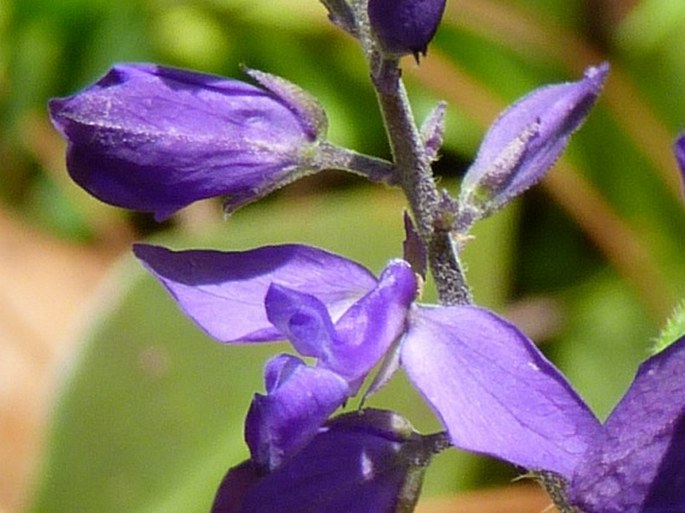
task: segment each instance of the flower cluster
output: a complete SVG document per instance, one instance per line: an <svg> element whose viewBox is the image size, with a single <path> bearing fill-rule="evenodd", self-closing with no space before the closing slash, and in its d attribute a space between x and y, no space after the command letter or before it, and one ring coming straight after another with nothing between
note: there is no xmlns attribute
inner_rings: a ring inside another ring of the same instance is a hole
<svg viewBox="0 0 685 513"><path fill-rule="evenodd" d="M416 281L407 262L392 261L377 279L353 261L307 246L277 246L236 253L197 250L177 252L154 246L136 245L135 253L164 285L189 317L214 338L233 343L288 339L299 354L317 359L314 369L292 356L277 356L267 364L267 396L255 398L247 423L247 438L255 461L272 469L291 451L313 436L327 416L356 392L360 381L398 341L398 358L410 379L443 420L453 443L460 448L497 455L528 468L544 468L562 473L569 472L587 447L597 421L560 374L516 327L486 309L473 306L426 306L415 303ZM502 425L507 425L507 438L497 435ZM297 436L282 431L290 429L297 425Z"/></svg>
<svg viewBox="0 0 685 513"><path fill-rule="evenodd" d="M445 201L430 201L432 220L452 220L434 233L422 207L413 208L419 230L407 223L408 241L403 258L391 261L378 277L356 262L317 248L293 244L233 252L206 250L175 251L147 244L136 244L134 253L202 330L225 345L288 340L294 352L271 357L264 369L265 393L254 394L244 425L250 459L230 471L219 488L214 512L409 512L418 497L420 478L432 455L450 446L503 459L562 483L559 505L588 513L685 511L685 337L643 363L629 391L603 425L560 373L518 328L493 312L472 304L421 304L420 291L426 259L462 272L453 252L474 223L500 209L545 175L596 102L608 73L608 64L588 68L580 81L547 86L530 93L505 111L489 130L456 198L438 189L422 167L408 168L400 156L391 164L326 142L327 117L316 99L284 79L256 71L247 71L261 86L150 64L119 64L90 88L68 98L51 100L50 110L54 124L68 141L67 166L72 178L91 194L112 205L149 212L161 220L197 200L223 195L229 212L306 174L334 167L362 174L373 180L402 185L412 205L421 205L422 193ZM344 0L324 0L333 21L359 39L371 55L370 65L397 66L400 55L425 53L445 8L445 0L368 2L368 12ZM396 413L368 409L330 419L336 411L358 393L373 370L380 368L364 397L380 389L400 367L441 420L446 433L419 435ZM423 141L405 141L417 151L413 162L431 162L440 148L444 106L439 106L425 125ZM387 119L405 107L391 102L402 96L391 80L377 90ZM676 143L676 154L685 175L685 136ZM446 236L451 243L436 252L436 236ZM421 190L408 190L406 184L429 183ZM432 266L435 282L449 280ZM413 137L393 132L390 123L390 138ZM405 173L417 173L419 180L407 180Z"/></svg>

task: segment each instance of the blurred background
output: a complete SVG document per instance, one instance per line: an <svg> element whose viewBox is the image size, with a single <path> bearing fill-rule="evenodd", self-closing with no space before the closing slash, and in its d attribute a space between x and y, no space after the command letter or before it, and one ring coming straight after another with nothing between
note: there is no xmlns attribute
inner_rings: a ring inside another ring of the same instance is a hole
<svg viewBox="0 0 685 513"><path fill-rule="evenodd" d="M189 323L130 256L131 242L149 238L176 247L244 248L285 241L308 242L358 259L376 271L401 252L401 194L337 172L327 172L292 185L224 220L217 202L198 203L160 226L146 217L100 204L70 182L64 166L65 145L46 118L47 99L70 94L96 80L117 61L151 61L240 78L240 64L282 75L318 96L328 112L333 142L386 158L388 150L360 51L353 40L329 24L317 0L0 0L0 512L204 512L227 468L246 458L241 423L252 394L261 388L261 368L266 357L284 346L220 347ZM484 130L506 104L544 83L578 79L586 66L609 60L613 69L598 106L546 180L504 211L479 225L464 257L477 300L520 324L561 368L600 417L604 417L623 392L677 300L685 295L685 265L681 256L685 230L680 180L670 146L685 122L685 2L673 0L449 0L445 19L423 63L404 62L404 74L419 121L440 98L449 101L447 137L437 169L442 185L456 194L458 180L474 155ZM438 457L429 471L420 511L541 511L550 501L528 488L509 486L516 473L506 466L453 450ZM438 424L400 375L371 405L399 409L422 431L438 430Z"/></svg>

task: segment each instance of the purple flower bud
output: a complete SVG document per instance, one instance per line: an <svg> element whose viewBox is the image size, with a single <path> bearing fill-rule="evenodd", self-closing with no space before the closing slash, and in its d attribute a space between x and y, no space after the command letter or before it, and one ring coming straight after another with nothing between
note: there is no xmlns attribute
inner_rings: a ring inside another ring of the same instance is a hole
<svg viewBox="0 0 685 513"><path fill-rule="evenodd" d="M682 187L683 195L685 195L685 132L679 136L674 145L674 152L678 163L680 168L681 173Z"/></svg>
<svg viewBox="0 0 685 513"><path fill-rule="evenodd" d="M463 180L459 198L458 231L465 233L472 223L495 212L540 180L565 149L571 135L584 121L599 95L609 69L608 63L588 68L580 81L543 87L534 91L508 108L494 123L485 136L475 160Z"/></svg>
<svg viewBox="0 0 685 513"><path fill-rule="evenodd" d="M193 72L147 64L122 64L114 67L98 82L74 96L50 100L50 113L54 124L68 141L67 167L72 178L82 187L101 200L116 206L154 213L159 221L197 200L217 196L228 196L227 208L231 210L256 199L308 172L316 142L322 137L326 127L324 113L310 96L283 80L258 72L253 74L269 91L238 81Z"/></svg>
<svg viewBox="0 0 685 513"><path fill-rule="evenodd" d="M419 54L426 54L428 44L432 39L440 22L445 8L446 0L368 0L368 13L372 29L383 50L389 54L397 56L412 54L418 59Z"/></svg>

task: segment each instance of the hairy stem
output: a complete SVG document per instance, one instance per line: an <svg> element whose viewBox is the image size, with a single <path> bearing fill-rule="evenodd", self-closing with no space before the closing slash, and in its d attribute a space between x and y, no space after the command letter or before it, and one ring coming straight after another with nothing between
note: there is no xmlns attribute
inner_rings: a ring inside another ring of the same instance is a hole
<svg viewBox="0 0 685 513"><path fill-rule="evenodd" d="M443 305L472 304L472 297L458 258L451 232L450 212L446 212L432 174L431 163L413 116L402 79L398 59L382 56L370 32L365 0L356 0L354 7L358 28L357 33L364 48L371 71L371 76L384 122L397 174L396 180L407 197L416 228L427 250L428 263L435 282L440 301Z"/></svg>
<svg viewBox="0 0 685 513"><path fill-rule="evenodd" d="M384 183L388 185L397 185L395 182L396 176L394 164L385 160L359 153L352 150L334 145L326 141L324 141L319 144L316 160L312 161L312 166L317 169L337 169L363 176L374 182Z"/></svg>
<svg viewBox="0 0 685 513"><path fill-rule="evenodd" d="M433 178L430 162L414 120L404 86L397 67L382 66L378 69L384 74L373 78L398 176L398 180L408 200L417 229L427 249L429 265L435 281L441 303L448 305L457 304L468 304L472 301L451 235L451 223L445 222L440 195Z"/></svg>

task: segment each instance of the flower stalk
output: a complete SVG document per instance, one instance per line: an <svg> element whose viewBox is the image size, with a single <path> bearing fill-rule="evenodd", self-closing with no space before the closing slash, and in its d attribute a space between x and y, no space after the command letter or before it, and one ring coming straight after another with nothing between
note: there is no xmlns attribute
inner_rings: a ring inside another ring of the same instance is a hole
<svg viewBox="0 0 685 513"><path fill-rule="evenodd" d="M447 213L440 207L444 205L432 174L431 161L414 118L401 75L398 58L391 56L385 56L370 33L365 0L355 4L355 12L358 25L358 33L365 51L371 71L371 77L384 123L397 175L397 181L406 196L418 232L427 250L428 264L432 272L441 304L446 305L463 305L472 303L472 295L457 253L450 226L444 222Z"/></svg>

